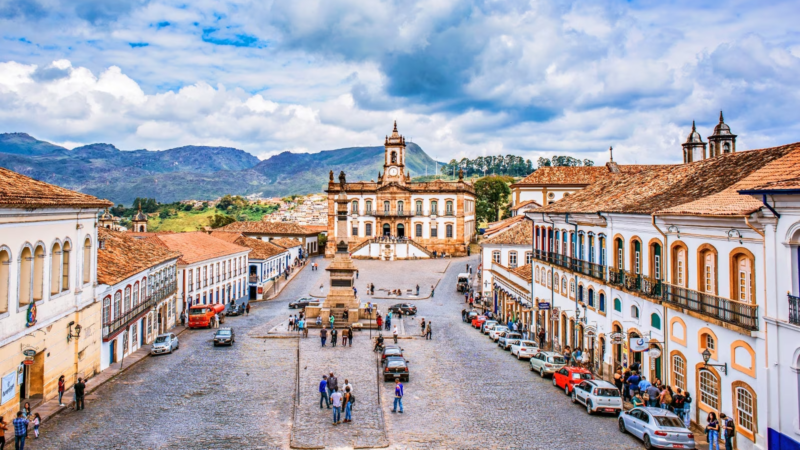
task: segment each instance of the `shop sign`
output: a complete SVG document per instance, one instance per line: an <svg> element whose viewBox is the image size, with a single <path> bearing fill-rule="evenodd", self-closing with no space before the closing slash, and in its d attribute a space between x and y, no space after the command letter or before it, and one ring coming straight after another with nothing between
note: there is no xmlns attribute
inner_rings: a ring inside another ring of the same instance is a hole
<svg viewBox="0 0 800 450"><path fill-rule="evenodd" d="M558 317L560 314L560 308L558 307L554 307L553 306L551 315L554 317Z"/></svg>
<svg viewBox="0 0 800 450"><path fill-rule="evenodd" d="M630 337L630 350L633 352L641 352L649 350L649 344L644 338L636 337Z"/></svg>
<svg viewBox="0 0 800 450"><path fill-rule="evenodd" d="M36 353L36 351L32 349L27 349L22 351L23 355L27 357L34 357Z"/></svg>
<svg viewBox="0 0 800 450"><path fill-rule="evenodd" d="M0 401L0 404L4 404L11 400L15 397L16 378L15 376L16 374L13 370L12 372L2 377L2 397Z"/></svg>
<svg viewBox="0 0 800 450"><path fill-rule="evenodd" d="M550 310L550 303L546 302L543 302L538 304L538 308L541 310Z"/></svg>
<svg viewBox="0 0 800 450"><path fill-rule="evenodd" d="M624 340L622 333L613 333L609 336L612 344L617 345L621 344L625 341Z"/></svg>
<svg viewBox="0 0 800 450"><path fill-rule="evenodd" d="M655 361L655 359L661 356L661 354L662 354L660 349L654 347L654 348L649 349L648 353L652 360Z"/></svg>

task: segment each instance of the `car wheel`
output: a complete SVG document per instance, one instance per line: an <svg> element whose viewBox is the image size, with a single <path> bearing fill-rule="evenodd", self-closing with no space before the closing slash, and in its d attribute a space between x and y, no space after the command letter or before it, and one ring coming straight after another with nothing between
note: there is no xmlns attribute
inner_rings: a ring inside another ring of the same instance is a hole
<svg viewBox="0 0 800 450"><path fill-rule="evenodd" d="M554 376L552 379L553 386L556 387L557 387L557 381Z"/></svg>
<svg viewBox="0 0 800 450"><path fill-rule="evenodd" d="M621 418L619 419L618 420L618 427L620 432L622 433L626 433L626 428L624 422L625 421Z"/></svg>
<svg viewBox="0 0 800 450"><path fill-rule="evenodd" d="M519 353L516 355L518 360L521 360L521 357Z"/></svg>
<svg viewBox="0 0 800 450"><path fill-rule="evenodd" d="M218 345L217 342L214 342L214 347L216 347Z"/></svg>
<svg viewBox="0 0 800 450"><path fill-rule="evenodd" d="M540 376L541 378L545 378L545 374L543 369L541 367L539 371L540 372Z"/></svg>
<svg viewBox="0 0 800 450"><path fill-rule="evenodd" d="M578 402L577 397L577 395L573 392L571 396L570 396L572 403L576 403ZM565 387L565 391L567 390Z"/></svg>
<svg viewBox="0 0 800 450"><path fill-rule="evenodd" d="M565 394L565 395L569 396L570 395L569 384L565 384L564 390Z"/></svg>
<svg viewBox="0 0 800 450"><path fill-rule="evenodd" d="M650 440L649 435L645 435L644 438L644 445L645 449L649 450L654 448Z"/></svg>
<svg viewBox="0 0 800 450"><path fill-rule="evenodd" d="M594 414L593 413L592 407L592 403L591 402L587 402L586 407L587 413L590 415Z"/></svg>
<svg viewBox="0 0 800 450"><path fill-rule="evenodd" d="M173 350L171 347L169 353L170 354L174 353L173 352Z"/></svg>
<svg viewBox="0 0 800 450"><path fill-rule="evenodd" d="M530 365L530 369L533 373L534 369L533 365Z"/></svg>

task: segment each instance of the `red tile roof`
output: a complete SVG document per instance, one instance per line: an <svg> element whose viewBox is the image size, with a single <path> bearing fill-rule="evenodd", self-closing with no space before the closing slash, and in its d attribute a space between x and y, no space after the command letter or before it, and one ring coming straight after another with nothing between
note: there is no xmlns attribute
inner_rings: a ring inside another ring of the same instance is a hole
<svg viewBox="0 0 800 450"><path fill-rule="evenodd" d="M325 225L300 225L304 228L310 232L319 233L323 233L328 231L328 227Z"/></svg>
<svg viewBox="0 0 800 450"><path fill-rule="evenodd" d="M530 209L534 209L542 206L540 204L534 200L528 200L526 201L521 202L509 209L514 210L518 210L522 208L530 206Z"/></svg>
<svg viewBox="0 0 800 450"><path fill-rule="evenodd" d="M225 241L249 248L253 251L249 254L249 260L265 260L284 252L287 252L285 248L254 238L246 237L240 233L219 231L212 231L211 236Z"/></svg>
<svg viewBox="0 0 800 450"><path fill-rule="evenodd" d="M611 163L614 165L570 167L558 166L560 167L543 167L538 169L520 181L511 185L512 187L519 186L551 186L556 185L579 186L585 186L607 177L613 174L612 167L618 167L621 173L637 173L658 166L644 165L619 165Z"/></svg>
<svg viewBox="0 0 800 450"><path fill-rule="evenodd" d="M514 269L510 269L510 273L511 272L520 277L524 279L529 283L532 281L532 267L531 263Z"/></svg>
<svg viewBox="0 0 800 450"><path fill-rule="evenodd" d="M301 242L295 239L287 238L280 238L278 239L274 239L270 241L270 243L286 249L302 246Z"/></svg>
<svg viewBox="0 0 800 450"><path fill-rule="evenodd" d="M495 244L518 245L522 245L531 246L533 242L532 231L532 227L530 221L526 220L519 220L512 223L506 228L495 233L483 241L484 244ZM514 216L517 217L526 217L524 216Z"/></svg>
<svg viewBox="0 0 800 450"><path fill-rule="evenodd" d="M75 207L86 208L104 208L113 206L112 202L89 195L74 191L33 179L7 169L0 167L0 207L45 208Z"/></svg>
<svg viewBox="0 0 800 450"><path fill-rule="evenodd" d="M318 232L309 230L293 222L276 222L254 221L247 221L243 222L234 222L216 230L220 231L239 232L246 234L262 234L271 235L294 236L304 236L317 235Z"/></svg>
<svg viewBox="0 0 800 450"><path fill-rule="evenodd" d="M97 278L99 284L113 285L149 268L180 257L181 253L154 244L141 239L136 239L123 232L114 231L100 227L98 231L98 239L103 242L102 248L98 249L97 264Z"/></svg>
<svg viewBox="0 0 800 450"><path fill-rule="evenodd" d="M180 264L192 264L198 262L243 252L250 252L249 248L238 245L213 237L206 233L197 231L198 232L191 232L168 234L159 234L144 239L151 242L158 242L162 245L172 250L179 251L183 255L179 261Z"/></svg>
<svg viewBox="0 0 800 450"><path fill-rule="evenodd" d="M496 233L515 223L525 220L525 215L517 215L488 224L483 236L487 238Z"/></svg>

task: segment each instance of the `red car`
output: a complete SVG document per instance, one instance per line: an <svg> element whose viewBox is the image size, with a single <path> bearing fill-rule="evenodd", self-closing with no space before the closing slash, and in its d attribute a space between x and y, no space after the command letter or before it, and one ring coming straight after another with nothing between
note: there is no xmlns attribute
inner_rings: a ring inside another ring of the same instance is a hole
<svg viewBox="0 0 800 450"><path fill-rule="evenodd" d="M487 320L486 316L480 315L478 316L472 320L471 325L475 328L480 329L483 323Z"/></svg>
<svg viewBox="0 0 800 450"><path fill-rule="evenodd" d="M594 379L592 373L586 369L578 367L563 367L554 373L552 379L553 381L553 385L564 390L565 394L569 396L572 392L575 384L578 384L585 380L590 380Z"/></svg>

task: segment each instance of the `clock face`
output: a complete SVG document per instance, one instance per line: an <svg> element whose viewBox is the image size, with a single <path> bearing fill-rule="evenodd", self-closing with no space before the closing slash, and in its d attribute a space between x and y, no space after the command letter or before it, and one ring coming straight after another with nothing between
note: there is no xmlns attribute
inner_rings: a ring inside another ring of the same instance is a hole
<svg viewBox="0 0 800 450"><path fill-rule="evenodd" d="M391 167L389 170L389 175L394 176L396 176L398 173L398 169L395 167Z"/></svg>

